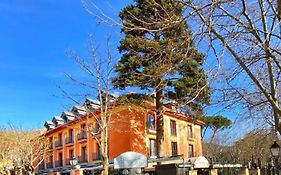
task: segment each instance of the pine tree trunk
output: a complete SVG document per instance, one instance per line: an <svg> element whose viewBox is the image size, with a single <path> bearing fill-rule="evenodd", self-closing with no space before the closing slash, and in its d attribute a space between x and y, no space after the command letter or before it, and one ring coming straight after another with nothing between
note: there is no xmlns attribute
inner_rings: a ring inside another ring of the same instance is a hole
<svg viewBox="0 0 281 175"><path fill-rule="evenodd" d="M217 130L218 129L214 128L210 139L210 144L213 144L214 139L217 132Z"/></svg>
<svg viewBox="0 0 281 175"><path fill-rule="evenodd" d="M162 157L163 155L163 148L164 134L164 130L163 123L164 125L163 118L163 88L158 86L156 88L156 118L157 128L156 141L157 153L157 157Z"/></svg>

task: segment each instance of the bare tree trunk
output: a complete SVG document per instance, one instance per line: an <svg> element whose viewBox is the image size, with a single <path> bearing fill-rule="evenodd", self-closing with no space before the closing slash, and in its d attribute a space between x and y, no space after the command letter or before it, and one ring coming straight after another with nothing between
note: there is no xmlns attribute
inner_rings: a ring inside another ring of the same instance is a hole
<svg viewBox="0 0 281 175"><path fill-rule="evenodd" d="M278 12L277 16L280 23L281 21L281 0L277 0L277 10L278 11L277 14ZM281 24L280 25L281 27Z"/></svg>
<svg viewBox="0 0 281 175"><path fill-rule="evenodd" d="M101 149L102 159L103 169L101 174L104 175L108 175L109 173L109 167L108 150L108 128L106 124L102 124L101 139ZM101 120L104 121L105 121L105 119Z"/></svg>
<svg viewBox="0 0 281 175"><path fill-rule="evenodd" d="M102 164L103 166L101 174L104 175L109 175L109 169L108 146L108 125L110 120L110 116L111 116L109 107L111 104L111 100L109 96L109 91L111 87L111 75L114 69L112 61L112 56L109 49L109 38L107 38L107 56L106 61L98 57L97 49L94 45L92 35L90 35L89 38L90 53L91 55L90 60L81 58L77 55L72 52L71 51L70 55L78 64L85 73L88 74L88 78L92 79L94 81L85 82L76 78L72 77L71 75L67 75L70 79L72 81L80 86L85 88L88 90L89 88L97 93L98 97L98 100L100 104L99 108L101 113L95 116L95 121L99 128L100 134L100 138L94 137L96 141L99 146L99 151L101 158ZM96 129L90 131L91 134L94 135L96 134ZM73 99L72 97L68 95L69 99ZM85 95L89 96L89 93L85 93Z"/></svg>

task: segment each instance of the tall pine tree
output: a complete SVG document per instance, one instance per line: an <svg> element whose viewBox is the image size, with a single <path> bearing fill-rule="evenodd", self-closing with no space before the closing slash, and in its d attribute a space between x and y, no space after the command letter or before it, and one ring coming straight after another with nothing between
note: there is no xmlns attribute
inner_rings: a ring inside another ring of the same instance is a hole
<svg viewBox="0 0 281 175"><path fill-rule="evenodd" d="M127 6L121 11L119 15L123 22L124 26L121 31L125 36L120 42L119 50L122 56L115 68L117 75L113 80L114 85L122 89L130 86L150 90L155 92L157 133L157 157L163 156L162 144L164 139L163 118L163 100L166 99L175 101L179 103L187 103L192 107L200 108L203 103L207 103L209 99L209 91L206 85L207 79L205 74L201 67L204 58L202 54L197 51L192 42L191 34L186 23L182 18L183 8L176 0L135 0L133 4ZM167 23L165 19L180 21L173 24Z"/></svg>

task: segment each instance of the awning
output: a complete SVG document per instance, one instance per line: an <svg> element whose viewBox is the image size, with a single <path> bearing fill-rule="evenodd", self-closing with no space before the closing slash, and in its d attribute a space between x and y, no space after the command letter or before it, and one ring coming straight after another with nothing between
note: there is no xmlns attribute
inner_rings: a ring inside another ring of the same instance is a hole
<svg viewBox="0 0 281 175"><path fill-rule="evenodd" d="M147 167L147 157L139 153L130 151L121 154L117 157L114 160L114 169L119 169L136 168L142 168Z"/></svg>
<svg viewBox="0 0 281 175"><path fill-rule="evenodd" d="M210 163L208 161L206 157L202 156L198 157L194 157L188 158L186 163L194 164L193 165L193 167L196 169L204 168L208 168L210 167Z"/></svg>

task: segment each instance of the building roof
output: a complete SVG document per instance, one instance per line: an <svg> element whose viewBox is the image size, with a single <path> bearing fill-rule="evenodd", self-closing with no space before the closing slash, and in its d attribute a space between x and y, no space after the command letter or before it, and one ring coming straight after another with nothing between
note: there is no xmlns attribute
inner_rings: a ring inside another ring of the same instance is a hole
<svg viewBox="0 0 281 175"><path fill-rule="evenodd" d="M86 111L87 109L83 106L77 105L75 105L73 106L71 111L74 112L75 110Z"/></svg>
<svg viewBox="0 0 281 175"><path fill-rule="evenodd" d="M58 116L54 116L52 120L52 122L60 121L64 122L63 118L62 118Z"/></svg>
<svg viewBox="0 0 281 175"><path fill-rule="evenodd" d="M55 124L51 121L45 121L45 124L43 125L53 125Z"/></svg>
<svg viewBox="0 0 281 175"><path fill-rule="evenodd" d="M73 113L71 112L65 111L61 114L61 118L64 120L65 124L66 122L74 120L77 116Z"/></svg>
<svg viewBox="0 0 281 175"><path fill-rule="evenodd" d="M86 114L88 110L85 106L74 105L72 108L71 112L77 115L77 116L81 116Z"/></svg>
<svg viewBox="0 0 281 175"><path fill-rule="evenodd" d="M90 103L93 104L100 105L100 102L98 100L94 100L89 98L86 98L84 104Z"/></svg>
<svg viewBox="0 0 281 175"><path fill-rule="evenodd" d="M54 129L55 128L55 124L51 121L45 121L44 125L47 130Z"/></svg>
<svg viewBox="0 0 281 175"><path fill-rule="evenodd" d="M62 125L67 123L71 121L75 121L77 118L81 118L87 114L97 112L100 107L100 103L99 101L88 98L86 98L82 106L80 105L74 105L71 110L71 112L67 111L63 111L61 115L59 116L54 116L51 123L51 121L50 121L45 122L44 126L48 129L47 130L53 129L59 125ZM176 111L172 108L172 103L167 103L169 104L164 104L164 114L167 115L183 120L190 122L192 122L199 125L203 125L205 123L197 119L193 120L184 114L180 113ZM155 111L155 107L156 107L154 103L147 101L148 105L150 109L150 110ZM110 94L114 98L119 96Z"/></svg>
<svg viewBox="0 0 281 175"><path fill-rule="evenodd" d="M62 118L58 116L54 116L52 120L52 121L55 125L56 126L60 125L65 123L65 120Z"/></svg>

